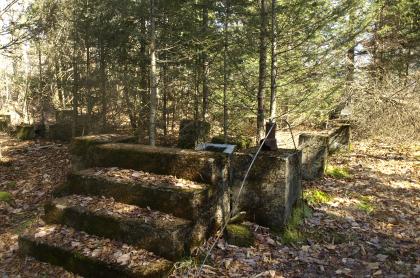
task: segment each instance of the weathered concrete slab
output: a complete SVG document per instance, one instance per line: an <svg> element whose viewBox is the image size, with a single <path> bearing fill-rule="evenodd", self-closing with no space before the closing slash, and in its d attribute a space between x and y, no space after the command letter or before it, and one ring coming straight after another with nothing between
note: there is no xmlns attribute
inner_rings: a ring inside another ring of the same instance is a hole
<svg viewBox="0 0 420 278"><path fill-rule="evenodd" d="M168 176L164 176L142 172L122 169L102 168L96 168L94 169L88 169L71 173L66 184L55 192L55 196L63 196L73 194L113 198L119 202L135 205L142 207L149 207L154 210L160 210L161 212L170 213L178 217L193 220L199 218L201 211L206 209L210 204L212 196L215 192L211 190L209 185L197 183Z"/></svg>
<svg viewBox="0 0 420 278"><path fill-rule="evenodd" d="M299 137L299 148L302 152L302 175L303 179L308 180L312 180L320 178L324 175L324 171L327 163L328 151L328 135L317 134L307 133L302 133Z"/></svg>
<svg viewBox="0 0 420 278"><path fill-rule="evenodd" d="M242 136L238 136L240 137L228 137L227 140L226 144L232 145L236 145L237 147L237 149L246 149L251 147L253 143L253 139L248 137ZM220 136L216 136L211 139L211 143L218 144L225 144L224 136L222 135L218 135Z"/></svg>
<svg viewBox="0 0 420 278"><path fill-rule="evenodd" d="M280 230L286 223L291 213L293 205L300 196L301 188L301 151L279 149L278 151L263 151L257 158L254 166L250 172L248 179L243 189L239 203L239 210L247 212L249 219L261 225L267 226L275 230ZM233 189L233 199L237 198L236 197L246 171L249 166L256 152L256 149L239 152L233 155L232 162L231 182Z"/></svg>
<svg viewBox="0 0 420 278"><path fill-rule="evenodd" d="M202 121L188 120L182 120L180 124L179 136L178 147L188 149L194 149L198 145L206 142L209 135L210 129L210 124L206 122Z"/></svg>
<svg viewBox="0 0 420 278"><path fill-rule="evenodd" d="M88 168L92 166L92 156L95 147L102 144L122 142L135 142L137 137L127 135L113 134L101 134L99 135L94 135L79 137L74 138L69 146L69 150L71 154L72 164L72 168L77 171Z"/></svg>
<svg viewBox="0 0 420 278"><path fill-rule="evenodd" d="M299 149L302 150L302 177L306 180L313 180L322 177L327 163L327 156L340 149L344 149L349 147L350 139L350 125L340 125L336 127L325 131L318 132L302 133L299 136Z"/></svg>
<svg viewBox="0 0 420 278"><path fill-rule="evenodd" d="M9 115L0 115L0 131L5 132L9 130L11 123L11 116Z"/></svg>
<svg viewBox="0 0 420 278"><path fill-rule="evenodd" d="M70 142L72 139L72 130L73 126L71 122L61 122L49 126L49 131L48 135L49 139L54 140L56 140L66 142ZM76 131L76 136L81 136L87 133L83 125L77 125L76 128L75 133Z"/></svg>
<svg viewBox="0 0 420 278"><path fill-rule="evenodd" d="M171 175L175 177L198 182L202 182L214 185L220 185L227 176L227 156L222 153L217 153L205 151L198 151L174 148L160 147L154 147L146 145L134 144L104 144L95 147L95 151L91 152L92 158L92 166L103 167L115 167L138 170L151 173L163 175Z"/></svg>
<svg viewBox="0 0 420 278"><path fill-rule="evenodd" d="M151 251L157 255L172 260L181 259L189 254L192 226L190 221L157 211L117 202L109 198L71 195L66 197L55 199L45 206L45 215L44 220L50 224L63 224L90 234L109 238L127 243Z"/></svg>
<svg viewBox="0 0 420 278"><path fill-rule="evenodd" d="M252 232L248 226L237 224L230 224L226 226L225 236L226 240L229 244L234 245L241 247L249 247L253 245L254 244L255 238Z"/></svg>
<svg viewBox="0 0 420 278"><path fill-rule="evenodd" d="M216 185L202 184L182 179L178 179L172 176L166 176L124 169L110 168L96 168L75 172L69 175L67 183L57 190L54 194L56 196L64 196L72 194L95 196L102 196L113 198L118 202L135 205L141 207L148 207L152 209L171 214L175 216L193 221L191 247L198 246L219 227L224 223L230 211L228 191L221 186Z"/></svg>
<svg viewBox="0 0 420 278"><path fill-rule="evenodd" d="M344 149L349 148L351 132L351 128L349 124L342 124L337 127L333 128L328 134L328 151L330 154L340 149Z"/></svg>
<svg viewBox="0 0 420 278"><path fill-rule="evenodd" d="M73 229L58 225L50 225L31 230L19 237L19 251L24 254L45 262L60 266L67 270L85 277L128 277L132 278L147 277L167 277L168 274L173 264L169 261L161 258L145 250L118 242L103 238L89 235L83 232L79 232Z"/></svg>
<svg viewBox="0 0 420 278"><path fill-rule="evenodd" d="M20 126L16 126L15 131L14 133L17 139L22 140L31 140L35 138L35 129L34 125L18 125Z"/></svg>

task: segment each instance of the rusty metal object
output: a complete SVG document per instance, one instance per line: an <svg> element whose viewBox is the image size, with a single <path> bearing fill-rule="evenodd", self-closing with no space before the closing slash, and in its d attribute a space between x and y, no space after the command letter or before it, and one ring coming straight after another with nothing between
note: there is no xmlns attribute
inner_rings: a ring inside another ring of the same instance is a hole
<svg viewBox="0 0 420 278"><path fill-rule="evenodd" d="M267 122L266 125L266 134L267 138L264 143L262 139L259 144L263 143L264 144L262 148L262 150L274 151L278 150L278 147L276 137L276 132L277 124L274 122ZM273 124L275 126L272 128ZM271 133L270 131L271 129Z"/></svg>

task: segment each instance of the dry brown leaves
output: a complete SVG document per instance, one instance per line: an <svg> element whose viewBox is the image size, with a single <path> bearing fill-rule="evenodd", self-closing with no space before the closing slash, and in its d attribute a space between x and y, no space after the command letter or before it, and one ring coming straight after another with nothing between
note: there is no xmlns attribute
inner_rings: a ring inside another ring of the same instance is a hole
<svg viewBox="0 0 420 278"><path fill-rule="evenodd" d="M398 146L378 141L355 142L352 152L334 155L330 160L331 164L349 168L353 178L343 180L331 178L325 178L319 181L305 184L306 188L318 188L334 197L329 203L315 205L313 215L306 220L302 228L308 238L302 244L284 246L278 236L267 229L251 224L255 232L256 242L255 246L250 248L241 248L227 244L220 239L201 273L202 277L362 277L414 277L420 274L419 216L420 152L420 145ZM68 165L65 147L56 145L41 150L34 142L22 143L8 140L8 149L4 152L13 162L12 168L0 167L0 190L12 192L16 203L0 210L0 273L5 273L12 277L33 277L33 273L39 273L48 277L76 277L59 268L38 262L28 258L19 258L16 254L17 229L30 217L42 214L41 203L48 198L53 186L65 177ZM178 264L172 276L177 277L196 276L199 266L192 263L183 262ZM375 209L369 213L358 208L361 200L368 200ZM122 252L116 257L117 263L129 263L129 256ZM133 177L134 172L122 170L119 174ZM198 262L202 262L202 255L192 258ZM209 242L202 249L208 248ZM16 184L9 185L10 180Z"/></svg>
<svg viewBox="0 0 420 278"><path fill-rule="evenodd" d="M10 161L8 165L0 165L0 191L5 191L13 194L13 201L7 204L0 202L0 273L6 277L34 277L34 275L50 277L78 277L60 268L36 261L31 258L25 258L18 256L18 247L17 240L20 233L28 227L39 225L43 223L39 218L43 212L43 204L49 199L53 188L63 182L69 169L70 162L66 146L44 141L29 141L21 142L10 138L4 134L0 134L0 144L3 157Z"/></svg>
<svg viewBox="0 0 420 278"><path fill-rule="evenodd" d="M95 168L96 172L95 175L105 176L111 178L116 179L123 182L135 182L137 181L148 182L152 185L155 185L171 187L176 187L188 189L202 189L206 187L206 185L183 179L168 175L162 176L149 173L141 171L137 171L129 169L122 169L115 167L110 168Z"/></svg>
<svg viewBox="0 0 420 278"><path fill-rule="evenodd" d="M142 208L137 206L116 202L113 198L97 197L80 196L76 195L68 196L59 200L59 205L64 205L68 207L82 207L87 210L100 214L109 216L127 219L127 218L136 219L143 221L146 223L150 223L153 221L161 220L165 220L170 222L181 221L181 220L169 214L164 213L146 208Z"/></svg>
<svg viewBox="0 0 420 278"><path fill-rule="evenodd" d="M71 228L58 225L50 225L41 227L32 230L29 236L39 242L47 243L48 245L57 246L66 250L76 252L84 256L97 259L110 264L117 264L122 265L134 270L151 264L162 259L152 253L145 250L136 248L132 246L116 241L86 234L86 233L77 231Z"/></svg>

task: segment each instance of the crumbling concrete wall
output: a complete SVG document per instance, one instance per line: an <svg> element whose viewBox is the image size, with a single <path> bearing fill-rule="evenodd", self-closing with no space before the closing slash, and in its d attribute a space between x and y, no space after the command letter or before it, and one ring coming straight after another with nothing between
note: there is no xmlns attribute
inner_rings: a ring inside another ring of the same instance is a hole
<svg viewBox="0 0 420 278"><path fill-rule="evenodd" d="M349 124L344 124L332 129L328 134L328 150L329 154L330 154L340 149L344 149L349 148L351 132L351 128Z"/></svg>
<svg viewBox="0 0 420 278"><path fill-rule="evenodd" d="M264 151L259 154L244 186L239 201L239 210L246 211L250 220L262 225L269 227L275 230L281 230L287 222L292 210L293 205L299 198L301 191L301 151L280 149L276 151ZM233 154L231 165L231 182L233 194L232 199L235 200L246 172L256 152L255 148Z"/></svg>
<svg viewBox="0 0 420 278"><path fill-rule="evenodd" d="M8 131L9 128L11 124L11 116L9 115L0 115L0 131L4 132Z"/></svg>
<svg viewBox="0 0 420 278"><path fill-rule="evenodd" d="M72 167L74 171L86 169L94 166L93 161L93 153L98 150L94 148L99 145L111 143L115 143L122 142L120 143L131 142L135 142L137 139L133 136L113 134L100 134L102 135L97 135L78 137L74 138L70 144L69 149L71 156Z"/></svg>
<svg viewBox="0 0 420 278"><path fill-rule="evenodd" d="M302 133L299 137L299 148L302 152L302 175L303 179L308 180L313 180L319 178L323 176L327 161L328 153L328 135L306 133Z"/></svg>
<svg viewBox="0 0 420 278"><path fill-rule="evenodd" d="M182 120L180 124L179 136L178 147L186 149L194 149L198 145L206 142L210 132L210 124L206 122L202 121L188 120Z"/></svg>
<svg viewBox="0 0 420 278"><path fill-rule="evenodd" d="M328 155L340 149L344 149L349 147L350 139L350 125L340 125L340 126L321 132L301 133L299 137L299 148L302 152L302 177L306 180L313 180L323 176L327 162Z"/></svg>

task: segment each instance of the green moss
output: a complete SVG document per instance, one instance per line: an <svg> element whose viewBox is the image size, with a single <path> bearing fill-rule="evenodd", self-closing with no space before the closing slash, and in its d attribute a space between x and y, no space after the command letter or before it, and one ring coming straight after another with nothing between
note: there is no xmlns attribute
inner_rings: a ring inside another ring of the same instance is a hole
<svg viewBox="0 0 420 278"><path fill-rule="evenodd" d="M245 149L251 147L253 140L252 142L252 138L247 137L243 136L238 136L236 137L229 137L228 136L226 144L236 145L238 149ZM216 136L211 139L211 143L218 144L225 144L224 136L223 135L220 135Z"/></svg>
<svg viewBox="0 0 420 278"><path fill-rule="evenodd" d="M322 204L330 202L333 198L327 193L322 191L315 188L316 189L308 189L304 191L304 199L309 205Z"/></svg>
<svg viewBox="0 0 420 278"><path fill-rule="evenodd" d="M287 224L283 230L281 236L283 243L287 244L296 243L302 243L306 238L305 232L302 232L300 228L303 223L304 219L310 217L312 213L311 209L305 204L299 201L294 208L291 216Z"/></svg>
<svg viewBox="0 0 420 278"><path fill-rule="evenodd" d="M361 196L359 201L358 199L357 207L358 209L368 214L370 214L374 212L376 208L375 207L371 202L372 198L373 197L367 196Z"/></svg>
<svg viewBox="0 0 420 278"><path fill-rule="evenodd" d="M349 174L349 169L345 167L340 167L328 165L325 171L325 173L328 177L329 176L339 179L343 179L350 178L351 176L350 172Z"/></svg>
<svg viewBox="0 0 420 278"><path fill-rule="evenodd" d="M226 226L226 238L228 243L234 245L242 247L249 247L253 245L254 241L254 236L253 234L247 226L243 225L233 224L231 224Z"/></svg>
<svg viewBox="0 0 420 278"><path fill-rule="evenodd" d="M20 140L30 140L34 138L35 136L35 129L33 125L21 125L23 126L18 126L16 132L16 138Z"/></svg>
<svg viewBox="0 0 420 278"><path fill-rule="evenodd" d="M190 270L198 266L199 264L199 260L198 262L196 258L188 257L187 257L175 263L173 267L176 271L177 272L182 273L186 273Z"/></svg>
<svg viewBox="0 0 420 278"><path fill-rule="evenodd" d="M13 230L13 232L20 235L21 234L27 229L37 222L37 218L35 217L31 217L33 218L27 219L25 220L20 222L18 226L16 226Z"/></svg>
<svg viewBox="0 0 420 278"><path fill-rule="evenodd" d="M13 199L11 194L7 192L1 191L0 192L0 202L3 201L1 202L6 202L8 203L12 201L12 199Z"/></svg>

